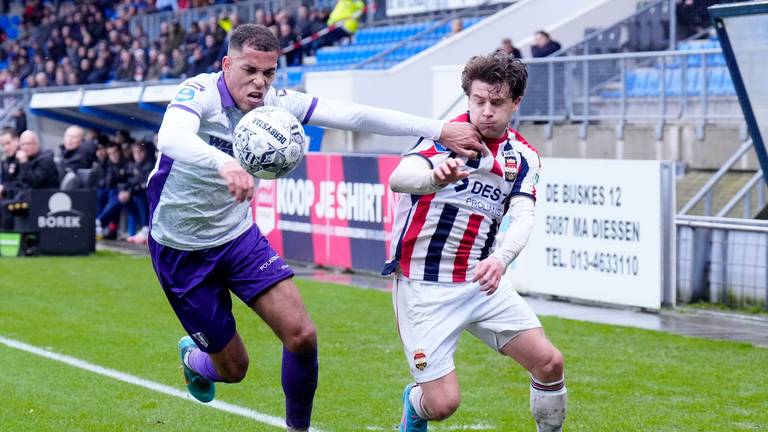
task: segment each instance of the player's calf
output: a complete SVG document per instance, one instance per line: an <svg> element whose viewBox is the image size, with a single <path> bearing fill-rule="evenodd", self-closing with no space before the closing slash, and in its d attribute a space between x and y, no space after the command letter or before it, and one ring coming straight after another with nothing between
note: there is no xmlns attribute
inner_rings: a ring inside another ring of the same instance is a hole
<svg viewBox="0 0 768 432"><path fill-rule="evenodd" d="M567 391L563 378L556 381L548 382L544 382L532 377L531 382L530 398L531 412L536 422L538 432L560 432L566 417L567 407Z"/></svg>

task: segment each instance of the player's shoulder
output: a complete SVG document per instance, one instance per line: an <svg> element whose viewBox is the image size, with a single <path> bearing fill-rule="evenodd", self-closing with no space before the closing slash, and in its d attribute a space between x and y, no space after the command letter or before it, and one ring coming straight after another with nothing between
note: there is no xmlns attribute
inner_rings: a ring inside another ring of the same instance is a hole
<svg viewBox="0 0 768 432"><path fill-rule="evenodd" d="M278 89L274 87L270 87L265 97L265 104L267 105L278 104L282 102L287 100L298 99L303 99L309 96L305 93L293 90L285 89Z"/></svg>
<svg viewBox="0 0 768 432"><path fill-rule="evenodd" d="M450 154L451 150L444 146L438 141L422 137L416 143L413 147L406 152L406 155L410 155L417 154L424 157L431 158L431 157L443 154Z"/></svg>
<svg viewBox="0 0 768 432"><path fill-rule="evenodd" d="M219 73L206 73L185 79L177 88L176 94L174 98L174 102L188 102L197 99L217 96L217 81Z"/></svg>
<svg viewBox="0 0 768 432"><path fill-rule="evenodd" d="M179 89L188 88L201 92L216 92L217 82L221 73L204 73L186 79L179 85Z"/></svg>
<svg viewBox="0 0 768 432"><path fill-rule="evenodd" d="M539 151L524 138L519 132L512 128L509 128L509 133L510 141L515 149L524 157L527 159L529 164L534 163L538 166L541 164Z"/></svg>

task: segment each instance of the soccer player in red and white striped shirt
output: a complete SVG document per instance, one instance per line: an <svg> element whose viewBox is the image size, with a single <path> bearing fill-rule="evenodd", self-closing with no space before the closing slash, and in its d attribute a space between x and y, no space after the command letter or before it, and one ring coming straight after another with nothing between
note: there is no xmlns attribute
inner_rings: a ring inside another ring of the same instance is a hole
<svg viewBox="0 0 768 432"><path fill-rule="evenodd" d="M468 97L468 112L453 120L472 123L482 134L488 153L476 159L461 158L436 141L422 139L401 161L389 180L392 191L403 193L396 213L391 258L385 267L384 274L396 273L393 299L398 326L408 362L416 383L407 385L403 395L404 410L400 431L426 431L428 420L443 420L453 414L459 405L460 393L453 357L460 334L467 330L500 353L514 359L531 373L531 410L540 432L561 431L565 419L567 398L563 372L563 356L548 340L537 317L526 303L512 288L498 287L501 276L527 243L534 221L534 207L540 164L538 153L521 135L508 126L522 99L527 79L527 68L522 62L503 53L470 58L462 74L462 86ZM510 214L511 225L503 239L497 242L498 229L505 214Z"/></svg>

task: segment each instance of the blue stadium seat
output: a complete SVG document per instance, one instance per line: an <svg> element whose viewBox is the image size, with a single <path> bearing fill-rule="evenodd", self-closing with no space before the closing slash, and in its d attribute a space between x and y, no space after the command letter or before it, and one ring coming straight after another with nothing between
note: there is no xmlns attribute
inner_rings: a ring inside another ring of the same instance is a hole
<svg viewBox="0 0 768 432"><path fill-rule="evenodd" d="M707 70L707 91L708 95L721 95L725 93L723 89L723 83L725 71L724 68L715 68Z"/></svg>
<svg viewBox="0 0 768 432"><path fill-rule="evenodd" d="M724 74L722 83L721 88L724 95L731 96L735 96L736 94L734 86L730 72L727 69Z"/></svg>
<svg viewBox="0 0 768 432"><path fill-rule="evenodd" d="M682 73L681 69L677 68L678 69L671 69L667 70L665 76L665 80L666 92L667 96L680 96L682 92Z"/></svg>
<svg viewBox="0 0 768 432"><path fill-rule="evenodd" d="M655 69L651 69L647 71L647 76L645 84L641 91L641 96L651 96L656 97L660 95L660 72Z"/></svg>
<svg viewBox="0 0 768 432"><path fill-rule="evenodd" d="M21 17L20 15L12 15L10 19L11 24L15 26L19 26L21 23L22 22Z"/></svg>
<svg viewBox="0 0 768 432"><path fill-rule="evenodd" d="M627 89L626 90L628 97L637 97L642 96L643 90L645 86L647 79L647 69L641 69L637 70L628 71L627 76L626 85Z"/></svg>
<svg viewBox="0 0 768 432"><path fill-rule="evenodd" d="M10 23L10 21L7 15L0 15L0 28L1 28L5 29Z"/></svg>
<svg viewBox="0 0 768 432"><path fill-rule="evenodd" d="M701 85L700 81L701 73L700 69L696 68L697 69L688 69L687 72L686 80L687 96L697 96L701 94Z"/></svg>

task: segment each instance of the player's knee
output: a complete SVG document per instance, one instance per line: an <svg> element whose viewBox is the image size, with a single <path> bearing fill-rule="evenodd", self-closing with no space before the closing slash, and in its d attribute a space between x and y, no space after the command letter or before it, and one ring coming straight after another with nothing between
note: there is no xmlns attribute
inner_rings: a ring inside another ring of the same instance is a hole
<svg viewBox="0 0 768 432"><path fill-rule="evenodd" d="M316 349L317 345L317 332L313 323L309 320L303 324L298 326L285 337L283 341L284 344L287 349L292 352L301 352Z"/></svg>
<svg viewBox="0 0 768 432"><path fill-rule="evenodd" d="M227 383L239 383L246 377L249 364L249 360L246 358L228 362L227 364L217 367L218 372Z"/></svg>
<svg viewBox="0 0 768 432"><path fill-rule="evenodd" d="M564 359L562 353L553 346L552 350L543 357L538 369L534 375L539 379L548 382L560 380L563 376L564 364Z"/></svg>
<svg viewBox="0 0 768 432"><path fill-rule="evenodd" d="M457 393L456 395L444 395L431 401L430 402L428 411L431 418L435 420L444 420L450 417L458 408L460 404L460 397Z"/></svg>

